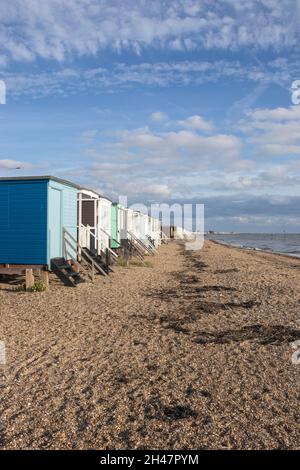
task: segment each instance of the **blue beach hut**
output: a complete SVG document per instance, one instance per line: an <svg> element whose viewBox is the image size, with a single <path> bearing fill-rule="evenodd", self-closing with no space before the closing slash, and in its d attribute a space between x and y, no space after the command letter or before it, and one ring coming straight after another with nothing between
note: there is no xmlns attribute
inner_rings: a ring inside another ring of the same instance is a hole
<svg viewBox="0 0 300 470"><path fill-rule="evenodd" d="M77 242L77 197L78 185L52 176L30 176L20 177L0 178L0 267L25 267L50 269L52 258L64 257L64 228Z"/></svg>

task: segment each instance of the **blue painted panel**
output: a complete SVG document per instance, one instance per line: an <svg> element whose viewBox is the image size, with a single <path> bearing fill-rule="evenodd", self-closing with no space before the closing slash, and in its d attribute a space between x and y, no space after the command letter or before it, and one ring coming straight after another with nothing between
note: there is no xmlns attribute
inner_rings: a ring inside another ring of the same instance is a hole
<svg viewBox="0 0 300 470"><path fill-rule="evenodd" d="M0 263L13 264L47 264L47 181L31 180L26 181L0 181Z"/></svg>
<svg viewBox="0 0 300 470"><path fill-rule="evenodd" d="M8 185L0 185L0 230L7 228L9 224L9 189Z"/></svg>

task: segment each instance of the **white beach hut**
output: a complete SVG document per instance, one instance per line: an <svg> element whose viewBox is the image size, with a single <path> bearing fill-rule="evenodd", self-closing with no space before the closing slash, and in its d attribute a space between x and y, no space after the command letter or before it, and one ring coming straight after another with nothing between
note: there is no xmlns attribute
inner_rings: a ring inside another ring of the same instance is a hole
<svg viewBox="0 0 300 470"><path fill-rule="evenodd" d="M159 219L153 218L154 217L149 217L149 223L148 221L149 228L148 233L149 231L149 235L155 247L158 247L161 243L161 225Z"/></svg>
<svg viewBox="0 0 300 470"><path fill-rule="evenodd" d="M105 254L107 249L110 251L111 225L111 221L112 213L111 208L112 204L111 200L92 190L80 188L78 195L78 220L79 244L84 248L97 252L98 255Z"/></svg>
<svg viewBox="0 0 300 470"><path fill-rule="evenodd" d="M99 248L99 243L97 235L98 229L98 202L100 195L94 191L85 188L81 188L78 192L78 237L79 243L82 248L87 248L88 250L95 251L100 255Z"/></svg>
<svg viewBox="0 0 300 470"><path fill-rule="evenodd" d="M134 211L132 209L126 208L125 213L126 213L125 218L125 232L124 237L128 238L128 236L132 233L134 233L135 227L134 215Z"/></svg>
<svg viewBox="0 0 300 470"><path fill-rule="evenodd" d="M98 236L100 243L100 248L104 253L108 249L110 249L111 227L112 201L105 197L100 196L98 203L98 216L99 220L98 225Z"/></svg>

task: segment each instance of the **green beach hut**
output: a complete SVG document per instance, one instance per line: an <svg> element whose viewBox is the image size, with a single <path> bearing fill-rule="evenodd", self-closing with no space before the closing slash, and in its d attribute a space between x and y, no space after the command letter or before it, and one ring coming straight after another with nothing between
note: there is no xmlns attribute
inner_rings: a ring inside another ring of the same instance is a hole
<svg viewBox="0 0 300 470"><path fill-rule="evenodd" d="M116 250L121 247L122 237L122 232L125 226L125 207L122 205L118 203L113 203L111 209L111 237L112 235L111 244L111 248L115 250Z"/></svg>

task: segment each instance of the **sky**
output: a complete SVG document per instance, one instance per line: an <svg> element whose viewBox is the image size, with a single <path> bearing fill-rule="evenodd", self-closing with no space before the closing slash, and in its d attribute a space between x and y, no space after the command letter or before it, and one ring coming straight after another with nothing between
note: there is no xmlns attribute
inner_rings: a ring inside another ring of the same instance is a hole
<svg viewBox="0 0 300 470"><path fill-rule="evenodd" d="M299 38L300 34L300 0L121 0L9 0L0 0L0 79L6 88L6 102L0 105L0 176L47 175L52 174L91 188L116 200L120 194L128 196L129 202L152 203L205 203L205 229L250 232L300 232L300 106L292 98L292 83L300 78Z"/></svg>

